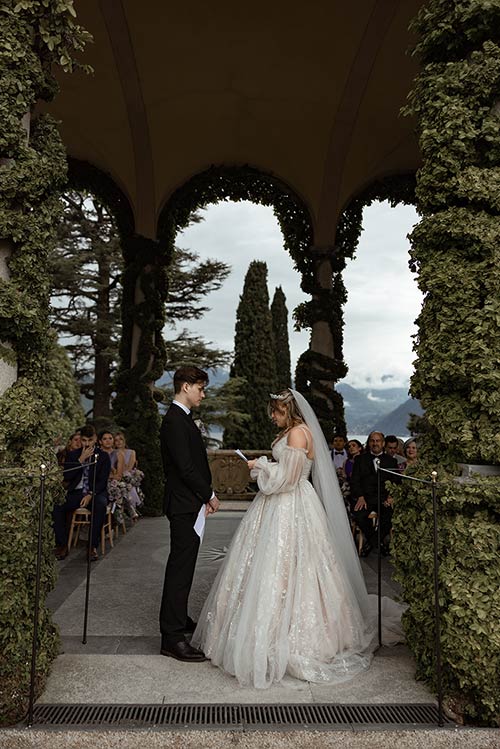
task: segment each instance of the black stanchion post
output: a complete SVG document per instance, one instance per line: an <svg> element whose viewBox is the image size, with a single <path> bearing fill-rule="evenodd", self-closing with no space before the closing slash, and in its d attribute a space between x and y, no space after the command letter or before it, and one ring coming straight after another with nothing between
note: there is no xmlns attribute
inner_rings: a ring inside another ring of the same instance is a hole
<svg viewBox="0 0 500 749"><path fill-rule="evenodd" d="M36 662L38 639L39 604L42 555L43 527L44 513L45 489L46 465L41 463L40 468L39 512L38 527L37 558L36 563L35 588L33 626L31 666L29 703L28 708L27 726L31 727L33 723L33 712L35 693L36 669Z"/></svg>
<svg viewBox="0 0 500 749"><path fill-rule="evenodd" d="M378 564L377 568L378 576L378 629L378 635L379 647L382 646L382 608L381 604L382 600L382 588L381 584L382 572L382 564L381 545L382 541L381 536L381 508L382 504L381 499L381 474L380 459L376 458L377 472L377 503L378 525L377 530L378 552Z"/></svg>
<svg viewBox="0 0 500 749"><path fill-rule="evenodd" d="M84 611L84 618L82 644L87 644L87 638L88 613L89 603L90 582L91 566L92 538L94 523L95 497L95 488L97 465L96 467L98 455L94 453L93 458L94 459L92 464L94 467L92 482L89 532L87 548L87 562L86 585L86 589Z"/></svg>
<svg viewBox="0 0 500 749"><path fill-rule="evenodd" d="M438 541L438 525L436 488L437 474L435 470L431 473L432 483L433 523L434 570L434 593L435 615L435 637L437 676L438 706L438 725L442 727L444 723L443 712L442 666L441 649L440 622L439 587L439 564Z"/></svg>

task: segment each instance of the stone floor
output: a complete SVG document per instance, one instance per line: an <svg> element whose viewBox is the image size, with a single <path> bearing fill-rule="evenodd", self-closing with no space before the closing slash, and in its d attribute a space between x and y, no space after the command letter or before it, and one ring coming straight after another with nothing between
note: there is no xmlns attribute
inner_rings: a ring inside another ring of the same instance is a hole
<svg viewBox="0 0 500 749"><path fill-rule="evenodd" d="M209 694L219 702L429 702L435 700L425 686L415 681L413 659L405 646L379 649L369 671L342 685L315 685L289 678L265 691L239 687L236 680L208 663L186 664L159 655L158 612L165 564L168 552L168 521L164 518L142 518L100 561L92 565L87 644L82 644L83 615L85 595L85 552L83 547L74 551L61 563L58 584L48 600L62 635L62 651L55 663L45 691L39 701L46 703L73 702L155 703L206 702ZM191 615L196 618L242 515L238 512L224 512L209 518L205 537L200 551L191 598ZM375 592L377 582L375 556L362 565L369 590ZM390 578L390 565L383 559L383 593L395 597L399 590Z"/></svg>
<svg viewBox="0 0 500 749"><path fill-rule="evenodd" d="M144 518L124 536L120 536L114 548L92 566L87 644L82 644L83 612L85 592L85 552L83 546L73 551L60 566L59 580L49 599L62 639L62 651L55 663L40 703L273 703L363 703L434 702L434 697L425 686L414 681L414 662L406 646L383 648L376 653L370 670L347 683L335 686L315 685L288 679L268 690L241 688L234 679L207 663L185 664L159 655L158 611L168 547L168 523L165 518ZM451 728L447 726L433 730L355 729L316 731L290 730L254 731L217 730L191 731L163 729L27 729L23 727L0 730L0 749L171 749L221 749L238 747L242 749L367 749L500 749L499 732L495 730ZM210 518L198 562L192 594L192 616L196 617L242 515L238 512L224 512ZM362 562L368 589L375 593L377 581L375 557ZM398 595L398 588L391 580L391 566L383 559L383 592L393 597Z"/></svg>

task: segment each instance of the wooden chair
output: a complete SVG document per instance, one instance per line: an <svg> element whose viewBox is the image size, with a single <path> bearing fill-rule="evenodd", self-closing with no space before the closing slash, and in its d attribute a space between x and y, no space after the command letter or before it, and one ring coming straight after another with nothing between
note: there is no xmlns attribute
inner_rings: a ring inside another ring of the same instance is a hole
<svg viewBox="0 0 500 749"><path fill-rule="evenodd" d="M71 523L68 538L68 551L78 543L80 530L83 526L87 526L90 530L90 511L85 508L77 508L72 514ZM106 535L111 548L113 548L113 533L111 508L108 504L105 520L101 532L101 551L104 556L106 549Z"/></svg>
<svg viewBox="0 0 500 749"><path fill-rule="evenodd" d="M122 520L121 523L116 523L115 527L114 525L114 530L116 538L117 538L119 534L119 530L121 527L122 533L124 536L127 532L125 520L122 516Z"/></svg>

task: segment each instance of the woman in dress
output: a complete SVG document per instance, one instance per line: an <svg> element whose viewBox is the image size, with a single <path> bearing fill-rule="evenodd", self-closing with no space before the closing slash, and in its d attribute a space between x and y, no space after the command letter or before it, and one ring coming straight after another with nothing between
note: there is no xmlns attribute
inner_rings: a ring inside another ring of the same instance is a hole
<svg viewBox="0 0 500 749"><path fill-rule="evenodd" d="M236 677L241 685L265 688L287 675L311 682L342 682L368 668L376 642L376 605L370 605L358 557L355 550L347 516L328 448L317 419L307 401L296 391L288 389L271 397L269 408L272 419L281 431L272 446L274 462L264 457L249 462L252 478L257 481L260 490L241 522L203 608L191 644L202 649L213 664ZM401 610L399 606L394 618L399 621ZM396 622L397 633L394 641L402 638ZM309 480L311 469L314 488Z"/></svg>
<svg viewBox="0 0 500 749"><path fill-rule="evenodd" d="M347 449L349 456L344 465L344 469L345 475L347 480L350 481L354 464L354 460L358 455L362 454L364 449L362 444L359 440L355 439L348 440Z"/></svg>
<svg viewBox="0 0 500 749"><path fill-rule="evenodd" d="M117 463L115 473L115 477L118 482L125 482L126 486L126 490L124 498L124 510L134 523L139 517L138 508L143 502L142 491L141 493L140 486L143 476L142 472L137 469L137 459L135 450L128 448L126 442L125 436L123 432L119 431L115 433L114 441L114 445L117 456Z"/></svg>

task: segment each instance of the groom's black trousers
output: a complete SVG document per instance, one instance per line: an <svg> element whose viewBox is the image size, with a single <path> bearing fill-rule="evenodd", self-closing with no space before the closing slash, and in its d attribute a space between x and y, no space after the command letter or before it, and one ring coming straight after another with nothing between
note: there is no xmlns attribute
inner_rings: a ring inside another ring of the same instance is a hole
<svg viewBox="0 0 500 749"><path fill-rule="evenodd" d="M160 612L160 627L163 645L175 643L184 640L184 633L188 619L187 604L193 578L200 542L200 538L193 529L198 513L188 513L184 514L176 514L170 517L170 552L166 568Z"/></svg>

